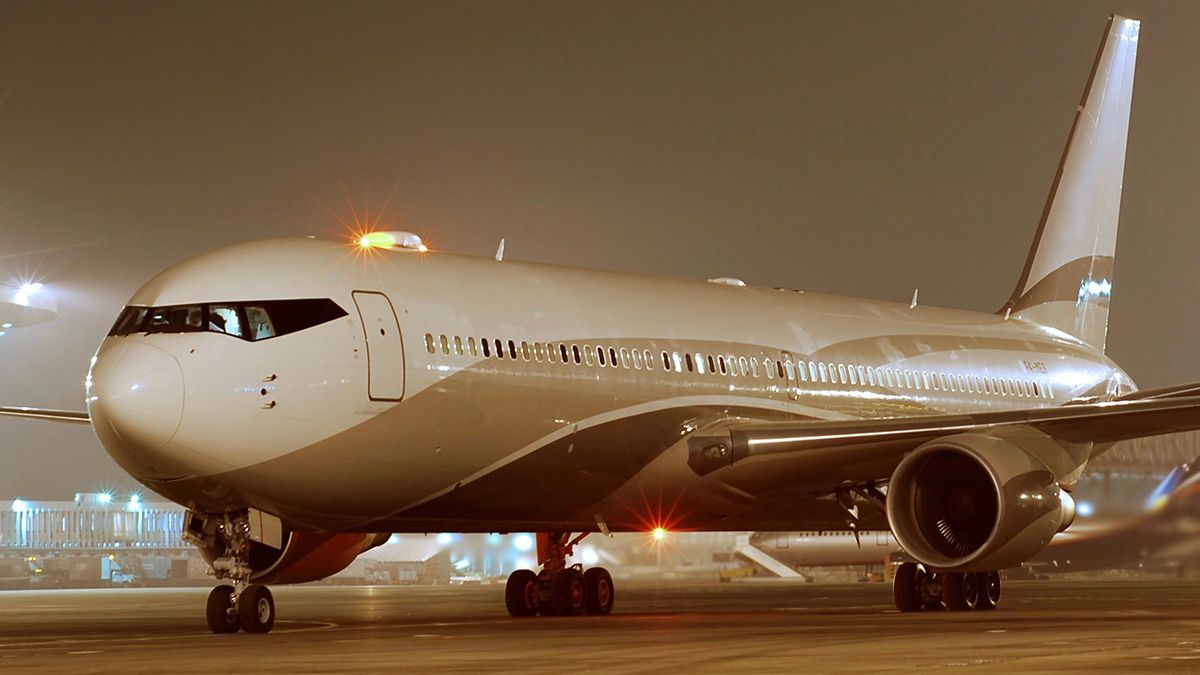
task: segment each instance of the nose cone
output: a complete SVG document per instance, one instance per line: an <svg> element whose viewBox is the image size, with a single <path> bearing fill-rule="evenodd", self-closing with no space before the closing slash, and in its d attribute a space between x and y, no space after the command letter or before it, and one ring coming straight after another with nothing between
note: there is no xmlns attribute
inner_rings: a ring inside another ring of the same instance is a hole
<svg viewBox="0 0 1200 675"><path fill-rule="evenodd" d="M128 342L103 351L96 359L89 377L89 408L94 425L105 426L120 439L128 452L135 453L139 451L152 453L164 447L174 436L181 422L184 400L184 385L182 372L176 359L158 347L140 342Z"/></svg>

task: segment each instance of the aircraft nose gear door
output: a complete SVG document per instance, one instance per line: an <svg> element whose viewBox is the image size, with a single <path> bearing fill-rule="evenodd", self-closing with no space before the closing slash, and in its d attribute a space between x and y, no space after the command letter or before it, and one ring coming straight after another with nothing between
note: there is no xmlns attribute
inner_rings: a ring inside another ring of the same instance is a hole
<svg viewBox="0 0 1200 675"><path fill-rule="evenodd" d="M355 291L353 295L363 326L366 345L368 368L368 392L371 400L398 401L402 399L405 387L404 354L403 343L395 310L386 295L376 292Z"/></svg>

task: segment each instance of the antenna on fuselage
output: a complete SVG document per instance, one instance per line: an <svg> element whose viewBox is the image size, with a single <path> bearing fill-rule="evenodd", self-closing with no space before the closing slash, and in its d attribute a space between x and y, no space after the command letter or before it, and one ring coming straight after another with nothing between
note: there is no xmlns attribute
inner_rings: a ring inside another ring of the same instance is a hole
<svg viewBox="0 0 1200 675"><path fill-rule="evenodd" d="M910 305L910 309L915 309L918 303L919 288L915 288L911 301Z"/></svg>
<svg viewBox="0 0 1200 675"><path fill-rule="evenodd" d="M503 259L505 248L505 238L501 238L498 248L495 255L496 262L501 262Z"/></svg>

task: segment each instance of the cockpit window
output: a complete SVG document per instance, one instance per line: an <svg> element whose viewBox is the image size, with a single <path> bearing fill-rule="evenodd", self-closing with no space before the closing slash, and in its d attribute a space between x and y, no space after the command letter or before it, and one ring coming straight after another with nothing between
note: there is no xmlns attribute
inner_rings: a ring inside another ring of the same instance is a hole
<svg viewBox="0 0 1200 675"><path fill-rule="evenodd" d="M208 330L227 334L239 337L245 337L242 327L241 313L236 305L230 304L223 305L215 304L209 306L208 319Z"/></svg>
<svg viewBox="0 0 1200 675"><path fill-rule="evenodd" d="M330 299L299 299L201 304L150 308L142 307L126 307L110 331L109 336L119 336L137 333L177 333L210 331L229 335L251 341L256 341L293 333L346 316L347 312Z"/></svg>

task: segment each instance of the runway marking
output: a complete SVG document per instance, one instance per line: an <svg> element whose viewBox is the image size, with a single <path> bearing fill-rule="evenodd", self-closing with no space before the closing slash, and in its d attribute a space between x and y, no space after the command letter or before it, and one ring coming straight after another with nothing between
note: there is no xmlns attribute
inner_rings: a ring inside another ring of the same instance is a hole
<svg viewBox="0 0 1200 675"><path fill-rule="evenodd" d="M67 652L67 655L85 655L98 654L103 653L103 650L82 650L78 651L73 651Z"/></svg>

